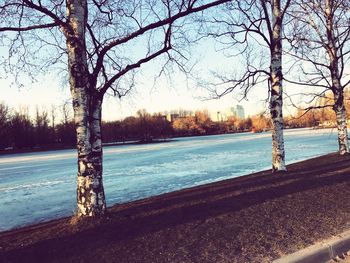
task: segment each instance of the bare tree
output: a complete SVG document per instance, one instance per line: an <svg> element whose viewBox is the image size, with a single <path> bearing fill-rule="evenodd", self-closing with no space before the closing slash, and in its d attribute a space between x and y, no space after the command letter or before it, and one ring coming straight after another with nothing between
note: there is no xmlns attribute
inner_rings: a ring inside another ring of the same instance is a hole
<svg viewBox="0 0 350 263"><path fill-rule="evenodd" d="M237 89L243 90L243 96L246 97L250 89L263 83L267 83L268 89L269 105L272 122L272 171L286 171L283 131L283 116L282 112L283 102L282 96L283 92L282 53L282 32L283 22L286 11L290 4L291 0L234 0L224 6L223 13L225 14L220 19L216 18L212 19L212 24L217 27L216 31L210 28L212 32L208 34L213 36L223 44L225 50L239 50L230 56L236 59L243 54L246 66L241 70L242 74L237 74L233 77L220 74L216 74L220 82L214 85L212 96L219 98Z"/></svg>
<svg viewBox="0 0 350 263"><path fill-rule="evenodd" d="M34 121L35 133L35 142L37 146L50 144L49 143L51 139L51 129L49 126L50 121L49 119L49 115L46 109L44 107L40 110L38 106L36 108L36 112Z"/></svg>
<svg viewBox="0 0 350 263"><path fill-rule="evenodd" d="M62 123L65 125L67 125L72 118L71 107L71 103L68 101L64 101L62 105L61 104L62 116Z"/></svg>
<svg viewBox="0 0 350 263"><path fill-rule="evenodd" d="M10 138L10 132L9 132L11 117L10 110L8 106L2 102L0 102L0 149L2 149L9 146Z"/></svg>
<svg viewBox="0 0 350 263"><path fill-rule="evenodd" d="M349 65L350 51L350 2L347 0L299 0L294 2L290 9L290 14L292 21L293 30L288 31L288 37L291 48L290 55L298 62L295 64L298 69L299 78L287 79L289 82L307 87L310 91L306 90L304 95L311 96L311 101L322 97L326 98L326 92L330 90L333 94L332 103L328 103L322 106L332 106L336 116L338 132L339 153L342 155L349 152L348 137L346 123L346 111L344 103L344 89L350 82L348 78L349 74L346 70L347 65ZM311 88L318 88L318 92L313 91ZM313 106L309 106L306 110L313 108Z"/></svg>
<svg viewBox="0 0 350 263"><path fill-rule="evenodd" d="M53 129L54 130L55 130L55 126L56 122L55 124L56 118L56 106L52 104L50 109L51 125Z"/></svg>
<svg viewBox="0 0 350 263"><path fill-rule="evenodd" d="M58 63L67 64L69 82L73 104L77 138L78 162L77 191L77 215L81 217L103 215L106 210L106 205L102 177L101 109L104 94L109 90L120 97L129 92L133 85L133 71L145 63L154 59L163 54L167 55L168 61L173 61L179 53L174 48L176 44L176 39L182 37L175 34L181 31L182 18L221 4L230 0L167 0L161 1L147 0L143 1L129 0L114 1L104 0L69 0L65 1L49 0L44 1L36 0L4 0L0 7L0 28L2 45L9 47L9 57L1 63L6 70L16 74L26 72L32 75L35 68L45 70L51 64ZM36 60L41 54L41 61Z"/></svg>

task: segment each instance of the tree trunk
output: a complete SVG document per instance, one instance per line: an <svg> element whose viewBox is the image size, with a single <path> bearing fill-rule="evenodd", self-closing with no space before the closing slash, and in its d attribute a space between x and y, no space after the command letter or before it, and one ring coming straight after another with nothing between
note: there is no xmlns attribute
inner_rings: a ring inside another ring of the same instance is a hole
<svg viewBox="0 0 350 263"><path fill-rule="evenodd" d="M278 0L272 0L272 22L273 28L271 40L271 54L270 77L271 94L270 95L270 110L272 121L272 171L286 171L285 160L284 142L283 131L283 117L282 110L283 104L282 91L282 81L283 77L282 72L282 39L281 35L282 25L280 1Z"/></svg>
<svg viewBox="0 0 350 263"><path fill-rule="evenodd" d="M325 0L325 13L327 33L327 51L329 58L329 66L332 83L332 89L334 97L334 102L333 109L336 115L338 134L339 154L343 155L349 152L348 138L347 134L346 117L346 110L344 104L344 88L341 84L339 70L339 51L336 38L334 34L334 25L333 14L332 10L334 7L334 2L329 0Z"/></svg>
<svg viewBox="0 0 350 263"><path fill-rule="evenodd" d="M106 209L105 197L102 179L102 153L101 130L101 111L102 99L95 95L95 87L90 81L90 77L85 50L86 50L85 35L87 16L87 1L67 0L67 14L70 30L66 32L68 56L68 64L70 88L72 96L77 139L78 163L77 186L77 216L99 216L104 214Z"/></svg>
<svg viewBox="0 0 350 263"><path fill-rule="evenodd" d="M349 153L349 149L348 138L346 120L346 110L344 104L344 99L343 90L341 89L340 88L339 92L335 92L334 95L334 104L333 109L336 115L338 134L339 154L342 155ZM333 84L334 86L334 81Z"/></svg>
<svg viewBox="0 0 350 263"><path fill-rule="evenodd" d="M91 99L90 110L89 114L86 119L88 119L86 132L83 132L80 142L83 142L83 149L87 138L89 140L88 144L90 148L89 152L79 151L79 139L78 142L78 172L77 195L78 216L99 216L104 214L106 210L106 206L105 197L102 179L102 152L101 129L101 109L102 101L94 99ZM78 131L82 126L76 122L78 138L79 136Z"/></svg>

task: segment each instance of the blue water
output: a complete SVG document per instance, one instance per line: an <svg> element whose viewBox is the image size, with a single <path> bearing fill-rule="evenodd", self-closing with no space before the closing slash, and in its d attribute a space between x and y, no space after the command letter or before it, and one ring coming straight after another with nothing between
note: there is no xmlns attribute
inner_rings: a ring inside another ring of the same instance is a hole
<svg viewBox="0 0 350 263"><path fill-rule="evenodd" d="M107 205L112 205L189 187L244 175L271 167L271 133L254 134L253 133L223 135L182 138L167 143L140 145L129 145L108 147L104 148L104 183L107 200ZM76 163L76 150L59 150L36 153L6 155L0 156L0 231L74 214L75 209ZM285 131L286 164L337 151L336 130L295 129Z"/></svg>

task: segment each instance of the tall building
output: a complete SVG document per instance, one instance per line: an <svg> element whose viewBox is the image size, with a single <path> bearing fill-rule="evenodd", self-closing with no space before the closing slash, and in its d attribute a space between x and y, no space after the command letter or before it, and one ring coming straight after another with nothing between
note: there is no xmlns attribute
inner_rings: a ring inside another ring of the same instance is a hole
<svg viewBox="0 0 350 263"><path fill-rule="evenodd" d="M210 117L213 121L217 122L226 121L231 117L233 116L239 118L239 119L243 119L245 118L245 114L243 106L239 105L236 105L238 106L228 108L225 110L213 112L210 113Z"/></svg>
<svg viewBox="0 0 350 263"><path fill-rule="evenodd" d="M237 105L236 108L236 116L241 119L244 119L245 117L245 112L243 106L239 105Z"/></svg>

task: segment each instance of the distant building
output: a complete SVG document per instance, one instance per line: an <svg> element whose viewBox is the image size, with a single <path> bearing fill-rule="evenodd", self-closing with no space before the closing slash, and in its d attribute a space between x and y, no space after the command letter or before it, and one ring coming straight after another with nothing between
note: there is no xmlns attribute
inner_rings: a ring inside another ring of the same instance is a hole
<svg viewBox="0 0 350 263"><path fill-rule="evenodd" d="M216 111L218 112L212 112L208 115L211 115L209 116L212 121L217 122L221 122L226 120L226 114L225 114L220 111Z"/></svg>
<svg viewBox="0 0 350 263"><path fill-rule="evenodd" d="M236 117L240 119L244 119L245 118L245 114L243 106L239 105L235 106L237 107L231 107L223 111L211 112L210 116L213 121L218 122L225 121L229 120L230 117Z"/></svg>
<svg viewBox="0 0 350 263"><path fill-rule="evenodd" d="M183 118L187 117L194 116L194 112L193 111L189 111L180 109L178 110L172 110L171 112L167 113L166 114L166 118L169 122L173 122L177 119L179 118Z"/></svg>
<svg viewBox="0 0 350 263"><path fill-rule="evenodd" d="M170 122L174 122L175 119L179 118L179 114L175 113L169 113L166 115L166 119Z"/></svg>
<svg viewBox="0 0 350 263"><path fill-rule="evenodd" d="M235 108L236 107L232 107L228 108L228 109L225 114L226 114L226 119L229 119L231 117L237 117L237 112Z"/></svg>
<svg viewBox="0 0 350 263"><path fill-rule="evenodd" d="M236 108L236 116L241 119L244 119L245 117L245 112L243 106L239 105L237 105Z"/></svg>

